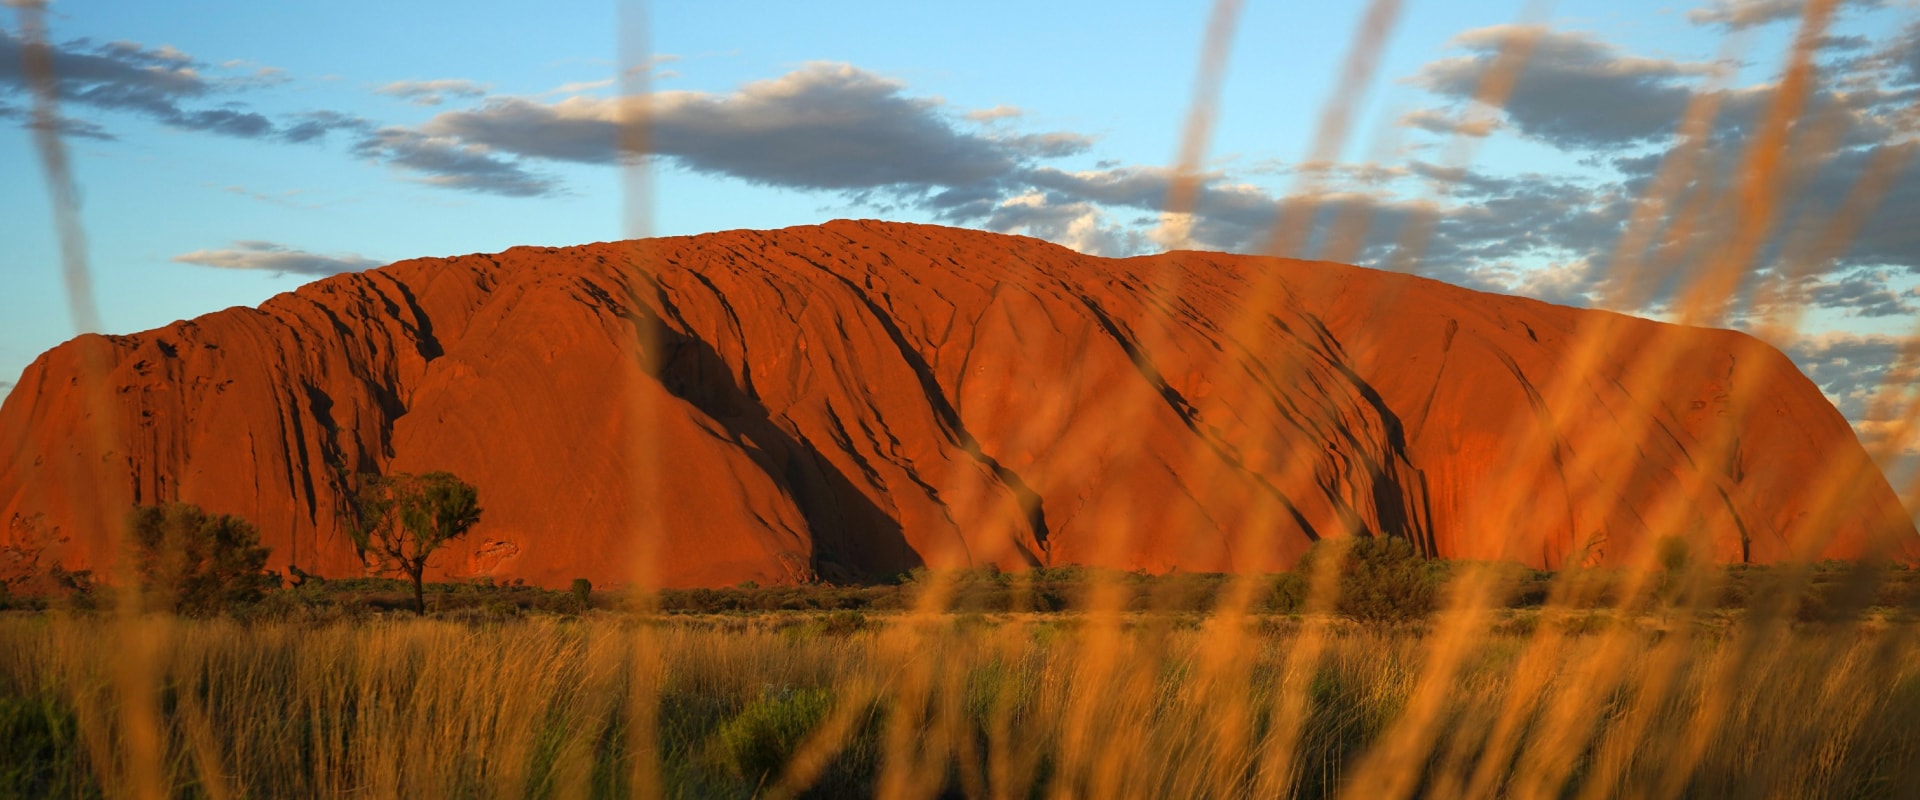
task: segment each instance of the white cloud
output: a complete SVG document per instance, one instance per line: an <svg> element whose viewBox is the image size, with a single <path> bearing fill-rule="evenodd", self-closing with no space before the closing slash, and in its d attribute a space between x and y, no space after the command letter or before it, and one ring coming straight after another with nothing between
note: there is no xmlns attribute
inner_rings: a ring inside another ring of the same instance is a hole
<svg viewBox="0 0 1920 800"><path fill-rule="evenodd" d="M566 94L570 95L612 87L615 81L611 78L592 81L571 82L562 84L544 92L543 96L547 95Z"/></svg>
<svg viewBox="0 0 1920 800"><path fill-rule="evenodd" d="M442 104L447 98L472 98L484 96L490 87L473 81L462 79L437 79L433 80L406 80L392 82L374 89L375 93L401 99L422 106L434 106Z"/></svg>
<svg viewBox="0 0 1920 800"><path fill-rule="evenodd" d="M233 248L198 250L174 256L172 262L224 269L247 270L322 276L359 271L379 266L382 262L352 254L335 256L318 254L291 248L276 243L256 240L235 241Z"/></svg>
<svg viewBox="0 0 1920 800"><path fill-rule="evenodd" d="M979 109L967 112L964 116L971 121L980 122L990 122L1020 117L1023 113L1019 108L1004 104L985 109Z"/></svg>

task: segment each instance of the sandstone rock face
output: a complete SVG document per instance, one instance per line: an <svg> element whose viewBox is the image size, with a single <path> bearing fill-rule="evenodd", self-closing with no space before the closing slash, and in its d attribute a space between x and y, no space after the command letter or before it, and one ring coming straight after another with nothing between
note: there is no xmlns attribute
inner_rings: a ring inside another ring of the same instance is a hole
<svg viewBox="0 0 1920 800"><path fill-rule="evenodd" d="M433 573L563 586L575 576L614 586L644 575L669 587L883 578L918 565L1090 564L1160 572L1288 569L1319 536L1403 535L1437 556L1512 559L1540 566L1622 563L1663 535L1687 536L1722 562L1853 556L1879 548L1908 563L1920 557L1920 537L1840 415L1782 355L1748 337L1474 292L1410 276L1332 264L1190 252L1121 260L1092 258L1037 240L930 226L844 221L824 225L408 261L315 282L255 308L235 308L131 336L80 336L34 361L0 412L0 578L63 568L114 572L116 524L131 504L179 499L253 520L272 549L272 566L341 577L362 572L336 514L353 473L448 470L479 486L485 518L436 558Z"/></svg>

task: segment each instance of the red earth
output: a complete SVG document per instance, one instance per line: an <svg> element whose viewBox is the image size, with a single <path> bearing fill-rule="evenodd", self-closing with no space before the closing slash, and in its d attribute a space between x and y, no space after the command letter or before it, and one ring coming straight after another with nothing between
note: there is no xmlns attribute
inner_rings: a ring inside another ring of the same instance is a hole
<svg viewBox="0 0 1920 800"><path fill-rule="evenodd" d="M317 281L253 308L234 308L130 336L79 336L35 360L0 411L0 579L84 568L111 579L118 523L133 504L180 499L255 522L272 551L271 566L339 577L363 572L336 515L350 473L451 471L480 488L483 522L436 557L430 574L561 586L577 576L610 586L640 578L673 587L881 579L915 566L1085 564L1160 572L1288 569L1319 536L1400 535L1439 557L1516 560L1539 567L1627 563L1664 536L1682 536L1723 563L1886 555L1920 561L1920 535L1840 414L1782 354L1751 337L1471 291L1417 277L1329 263L1190 252L1118 260L1093 257L1030 238L895 222L837 221L826 225L414 260Z"/></svg>

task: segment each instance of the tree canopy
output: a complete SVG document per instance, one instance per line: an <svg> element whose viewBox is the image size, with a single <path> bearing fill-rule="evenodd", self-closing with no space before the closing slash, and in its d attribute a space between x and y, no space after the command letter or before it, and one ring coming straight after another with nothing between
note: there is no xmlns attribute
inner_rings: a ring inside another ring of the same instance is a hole
<svg viewBox="0 0 1920 800"><path fill-rule="evenodd" d="M422 474L365 475L353 500L347 528L359 554L370 569L382 574L401 574L413 581L416 611L424 613L423 575L431 555L447 542L465 535L482 518L477 489L447 471Z"/></svg>

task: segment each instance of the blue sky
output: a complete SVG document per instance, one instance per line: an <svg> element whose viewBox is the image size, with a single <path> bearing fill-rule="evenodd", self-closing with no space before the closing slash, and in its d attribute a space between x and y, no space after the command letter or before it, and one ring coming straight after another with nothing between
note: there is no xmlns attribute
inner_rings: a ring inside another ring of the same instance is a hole
<svg viewBox="0 0 1920 800"><path fill-rule="evenodd" d="M874 216L1027 233L1100 254L1159 250L1157 210L1179 149L1211 4L1154 2L784 3L731 2L247 3L55 0L44 9L104 328L142 330L234 305L251 305L324 274L407 258L623 238L631 228L610 131L623 67L644 64L657 112L649 232L672 235ZM1798 22L1798 2L1420 2L1404 2L1341 150L1316 187L1301 183L1301 168L1367 3L1246 3L1238 18L1187 246L1258 250L1279 198L1311 196L1330 207L1366 209L1377 222L1352 257L1368 265L1391 262L1397 227L1429 200L1439 222L1420 270L1456 283L1582 305L1602 304L1624 207L1668 148L1681 107L1711 84L1715 59L1734 53L1715 141L1733 154L1772 93ZM1915 315L1920 254L1920 172L1910 167L1849 252L1793 285L1810 304L1807 330L1773 336L1870 436L1886 425L1866 418L1865 393L1882 378ZM1815 104L1848 124L1835 145L1794 151L1806 168L1794 209L1833 207L1873 154L1911 139L1920 75L1920 12L1910 0L1848 0L1826 34ZM60 282L51 208L29 130L18 8L0 8L0 229L7 289L0 297L0 392L36 354L74 335ZM1479 74L1522 21L1546 25L1514 95L1459 162L1447 150ZM1657 317L1668 299L1656 290L1619 309ZM1760 309L1738 309L1727 324L1750 325Z"/></svg>

